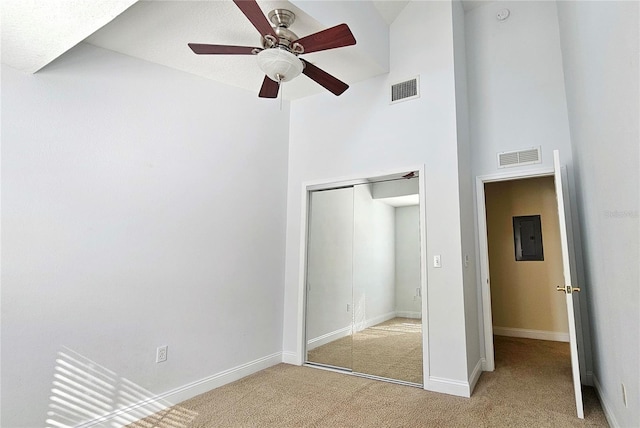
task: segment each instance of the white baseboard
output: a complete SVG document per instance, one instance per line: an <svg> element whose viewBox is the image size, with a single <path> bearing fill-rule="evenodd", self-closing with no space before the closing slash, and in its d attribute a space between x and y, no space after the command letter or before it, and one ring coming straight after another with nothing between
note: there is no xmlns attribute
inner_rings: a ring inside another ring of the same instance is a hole
<svg viewBox="0 0 640 428"><path fill-rule="evenodd" d="M485 359L480 359L477 363L469 378L469 396L470 396L474 389L481 374L483 365L483 360Z"/></svg>
<svg viewBox="0 0 640 428"><path fill-rule="evenodd" d="M484 359L480 359L476 364L471 374L470 374L468 382L454 380L430 376L425 384L424 388L431 391L469 398L478 381L482 371Z"/></svg>
<svg viewBox="0 0 640 428"><path fill-rule="evenodd" d="M299 358L297 353L293 352L285 351L282 354L282 362L287 364L296 365L301 365L302 363L301 359Z"/></svg>
<svg viewBox="0 0 640 428"><path fill-rule="evenodd" d="M430 376L424 384L424 389L435 392L443 393L451 395L469 398L471 394L471 389L468 382Z"/></svg>
<svg viewBox="0 0 640 428"><path fill-rule="evenodd" d="M278 352L218 373L157 395L142 400L138 402L111 412L100 417L88 421L76 426L76 428L87 428L97 426L123 426L171 407L175 404L242 378L282 362L283 354Z"/></svg>
<svg viewBox="0 0 640 428"><path fill-rule="evenodd" d="M365 329L381 323L396 317L396 311L392 311L366 320L365 321L356 323L356 327L355 331L361 331Z"/></svg>
<svg viewBox="0 0 640 428"><path fill-rule="evenodd" d="M311 350L315 348L329 343L346 336L350 335L353 331L351 325L343 328L333 331L307 341L307 350ZM365 329L396 317L396 312L390 312L356 323L354 331L361 331Z"/></svg>
<svg viewBox="0 0 640 428"><path fill-rule="evenodd" d="M611 428L620 428L620 424L618 424L613 412L611 406L609 402L606 398L604 394L601 386L596 376L592 373L593 384L594 384L597 393L604 412L606 418L608 423Z"/></svg>
<svg viewBox="0 0 640 428"><path fill-rule="evenodd" d="M396 317L408 318L415 319L421 319L422 317L422 313L418 311L396 311L395 314Z"/></svg>
<svg viewBox="0 0 640 428"><path fill-rule="evenodd" d="M484 357L480 359L481 363L482 371L494 371L495 369L495 367L490 367L486 359Z"/></svg>
<svg viewBox="0 0 640 428"><path fill-rule="evenodd" d="M594 386L594 376L592 371L586 371L586 379L584 379L583 384L586 385L590 386Z"/></svg>
<svg viewBox="0 0 640 428"><path fill-rule="evenodd" d="M317 347L321 346L352 334L352 327L350 324L349 326L333 331L307 341L307 350L311 350Z"/></svg>
<svg viewBox="0 0 640 428"><path fill-rule="evenodd" d="M525 329L502 327L494 326L493 331L494 335L503 336L526 338L542 340L565 342L569 342L569 334L562 332L546 331Z"/></svg>

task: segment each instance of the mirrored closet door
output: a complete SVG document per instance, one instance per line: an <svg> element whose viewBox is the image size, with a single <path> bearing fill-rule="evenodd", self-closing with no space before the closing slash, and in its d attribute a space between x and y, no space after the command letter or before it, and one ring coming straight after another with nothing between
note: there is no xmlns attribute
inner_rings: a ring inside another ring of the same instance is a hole
<svg viewBox="0 0 640 428"><path fill-rule="evenodd" d="M307 361L327 366L346 369L352 369L352 333L353 327L352 304L353 210L353 187L312 192L310 197L309 218L309 231L307 247L307 302L306 313Z"/></svg>
<svg viewBox="0 0 640 428"><path fill-rule="evenodd" d="M364 183L345 188L312 192L310 197L307 272L307 313L306 318L307 362L325 366L337 367L360 374L422 385L422 307L420 271L420 246L418 184L417 178Z"/></svg>

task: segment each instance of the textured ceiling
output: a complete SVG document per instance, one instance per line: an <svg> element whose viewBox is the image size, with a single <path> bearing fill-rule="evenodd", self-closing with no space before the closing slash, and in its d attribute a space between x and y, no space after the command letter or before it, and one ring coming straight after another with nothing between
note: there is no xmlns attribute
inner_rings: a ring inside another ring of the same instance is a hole
<svg viewBox="0 0 640 428"><path fill-rule="evenodd" d="M264 77L252 55L195 55L186 45L190 42L260 47L260 35L232 1L206 1L196 2L174 1L140 1L88 38L87 43L187 72L220 82L258 92ZM305 59L348 83L365 79L385 71L371 66L370 61L357 45L338 49L303 55ZM290 29L301 37L327 28L287 1L259 1L260 6L265 14L274 9L281 8L292 10L296 15L296 20ZM283 85L282 93L285 98L295 98L325 91L319 85L303 75ZM329 26L342 23L339 15Z"/></svg>
<svg viewBox="0 0 640 428"><path fill-rule="evenodd" d="M138 0L93 0L89 1L67 0L2 0L0 12L2 56L2 63L22 71L32 73L36 72L101 27L108 23L115 17Z"/></svg>
<svg viewBox="0 0 640 428"><path fill-rule="evenodd" d="M257 65L254 56L228 55L194 55L187 46L188 42L253 46L260 46L260 35L231 0L209 0L199 1L177 0L2 0L0 13L2 36L2 63L31 74L36 72L82 41L133 57L170 67L257 93L264 77ZM265 15L274 8L290 8L296 15L296 22L289 28L300 37L346 22L351 28L357 41L357 45L303 55L306 60L349 84L370 78L388 71L388 27L410 0L311 1L307 0L257 0ZM306 76L302 76L284 84L282 92L284 98L294 99L326 91ZM462 2L467 10L487 2L480 0Z"/></svg>
<svg viewBox="0 0 640 428"><path fill-rule="evenodd" d="M253 46L260 46L260 35L231 0L188 1L140 0L2 0L2 63L29 73L36 72L82 41L100 47L249 90L257 93L264 77L260 71L253 56L223 55L194 55L187 46L188 42ZM276 8L286 8L296 12L296 21L290 28L301 37L347 21L359 43L354 46L303 55L305 59L347 83L353 83L389 71L374 58L375 52L366 46L367 39L379 29L388 32L388 25L409 1L362 1L357 7L366 7L379 13L376 22L354 25L343 17L338 5L349 2L259 1L259 5L265 14ZM318 85L304 75L284 84L282 92L285 98L293 99L325 91ZM320 12L325 22L319 22L294 4ZM362 31L356 32L354 28L364 28L372 34Z"/></svg>

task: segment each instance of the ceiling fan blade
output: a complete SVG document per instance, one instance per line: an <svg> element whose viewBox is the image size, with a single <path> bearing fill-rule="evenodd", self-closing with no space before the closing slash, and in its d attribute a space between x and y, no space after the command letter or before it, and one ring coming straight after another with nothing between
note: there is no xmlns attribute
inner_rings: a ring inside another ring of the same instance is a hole
<svg viewBox="0 0 640 428"><path fill-rule="evenodd" d="M305 65L305 66L302 72L310 78L337 96L340 95L350 87L345 83L303 59L301 59Z"/></svg>
<svg viewBox="0 0 640 428"><path fill-rule="evenodd" d="M347 24L341 24L334 27L309 35L295 41L304 47L304 53L308 53L336 48L353 45L355 45L356 41Z"/></svg>
<svg viewBox="0 0 640 428"><path fill-rule="evenodd" d="M273 28L255 0L234 0L234 2L237 6L240 9L262 36L271 35L277 40L279 40Z"/></svg>
<svg viewBox="0 0 640 428"><path fill-rule="evenodd" d="M199 54L232 54L249 55L254 53L254 50L262 50L261 48L257 48L251 47L240 46L218 45L206 44L188 43L188 45L194 53Z"/></svg>
<svg viewBox="0 0 640 428"><path fill-rule="evenodd" d="M279 89L279 83L274 81L267 76L265 76L262 86L259 93L259 97L266 98L277 98L278 93Z"/></svg>

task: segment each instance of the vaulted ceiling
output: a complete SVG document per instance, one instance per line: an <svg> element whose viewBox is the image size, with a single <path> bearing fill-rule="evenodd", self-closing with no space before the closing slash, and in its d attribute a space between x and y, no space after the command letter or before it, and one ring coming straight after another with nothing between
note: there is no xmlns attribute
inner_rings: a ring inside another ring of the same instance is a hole
<svg viewBox="0 0 640 428"><path fill-rule="evenodd" d="M190 1L186 0L3 0L1 12L2 45L2 63L29 73L35 73L79 43L84 42L130 56L194 74L209 79L257 92L264 77L252 55L195 55L187 46L188 42L252 46L260 46L260 35L231 0ZM276 8L289 9L297 15L291 29L300 37L346 22L350 27L357 41L357 45L304 55L305 59L349 84L388 72L388 48L389 26L406 5L408 0L317 1L301 0L259 0L258 3L265 14ZM294 99L325 91L319 85L303 75L284 85L282 93L284 98Z"/></svg>

